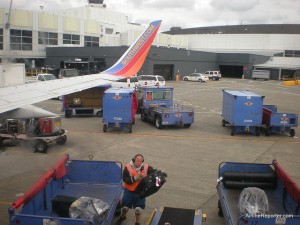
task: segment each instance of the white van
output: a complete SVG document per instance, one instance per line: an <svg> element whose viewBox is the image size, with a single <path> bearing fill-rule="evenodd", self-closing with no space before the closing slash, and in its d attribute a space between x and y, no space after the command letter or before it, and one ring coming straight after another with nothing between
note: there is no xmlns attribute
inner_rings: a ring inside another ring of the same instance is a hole
<svg viewBox="0 0 300 225"><path fill-rule="evenodd" d="M136 88L138 85L138 78L136 76L132 76L134 77L121 79L120 80L112 82L111 85L111 87L122 88Z"/></svg>
<svg viewBox="0 0 300 225"><path fill-rule="evenodd" d="M222 75L221 75L220 71L207 71L204 73L209 79L213 80L217 80L221 79Z"/></svg>
<svg viewBox="0 0 300 225"><path fill-rule="evenodd" d="M156 82L156 77L153 75L139 75L138 78L138 86L155 86Z"/></svg>
<svg viewBox="0 0 300 225"><path fill-rule="evenodd" d="M252 79L257 80L255 79L260 79L269 80L270 78L270 70L253 70L252 75Z"/></svg>
<svg viewBox="0 0 300 225"><path fill-rule="evenodd" d="M139 77L138 75L139 86L165 86L166 84L164 77L159 75L140 75Z"/></svg>

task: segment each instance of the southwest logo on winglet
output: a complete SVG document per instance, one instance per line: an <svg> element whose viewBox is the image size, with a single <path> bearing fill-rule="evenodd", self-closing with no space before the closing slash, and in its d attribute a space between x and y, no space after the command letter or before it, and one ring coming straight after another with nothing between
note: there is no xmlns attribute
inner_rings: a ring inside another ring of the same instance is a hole
<svg viewBox="0 0 300 225"><path fill-rule="evenodd" d="M131 77L136 74L138 73L144 62L150 49L154 39L162 21L158 20L151 23L149 25L145 30L134 43L123 55L113 66L106 70L101 73L104 73L125 77Z"/></svg>
<svg viewBox="0 0 300 225"><path fill-rule="evenodd" d="M145 42L147 39L152 33L155 28L155 26L151 24L147 29L142 35L141 37L132 49L131 49L122 62L123 65L126 65L136 53Z"/></svg>

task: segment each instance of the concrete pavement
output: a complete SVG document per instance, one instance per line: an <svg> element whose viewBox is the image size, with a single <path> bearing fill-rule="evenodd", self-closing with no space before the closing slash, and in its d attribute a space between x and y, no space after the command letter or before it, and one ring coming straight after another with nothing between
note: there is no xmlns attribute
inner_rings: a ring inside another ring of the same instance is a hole
<svg viewBox="0 0 300 225"><path fill-rule="evenodd" d="M102 133L102 120L97 117L73 117L67 120L62 116L63 128L67 130L68 142L63 146L54 144L49 147L47 154L35 154L30 147L21 145L13 146L4 146L0 148L0 224L8 224L8 216L7 209L10 203L17 199L17 195L23 193L48 169L60 158L65 154L69 154L72 159L87 159L92 154L95 160L112 160L121 161L124 165L137 153L143 154L146 162L168 173L167 182L158 193L148 198L146 208L142 216L144 225L151 212L157 207L163 206L196 209L200 208L207 213L207 225L225 225L224 219L218 217L216 182L219 163L225 161L271 163L273 159L277 159L282 166L300 186L300 139L300 129L295 127L296 137L292 138L285 134L278 134L266 137L263 134L259 137L247 134L238 134L230 136L228 127L222 127L221 123L222 99L222 89L247 90L265 96L264 103L278 105L278 112L296 113L300 114L299 100L300 96L300 86L283 86L279 81L260 81L229 79L223 79L219 81L210 81L205 83L176 81L166 82L175 88L175 103L192 106L195 110L195 122L189 129L179 128L167 128L160 130L156 129L152 124L142 122L138 115L133 129L133 134L129 134L125 131L116 131L109 133ZM49 100L36 105L52 112L60 114L61 102L54 100ZM126 225L134 225L134 212L130 211L127 219L121 224Z"/></svg>

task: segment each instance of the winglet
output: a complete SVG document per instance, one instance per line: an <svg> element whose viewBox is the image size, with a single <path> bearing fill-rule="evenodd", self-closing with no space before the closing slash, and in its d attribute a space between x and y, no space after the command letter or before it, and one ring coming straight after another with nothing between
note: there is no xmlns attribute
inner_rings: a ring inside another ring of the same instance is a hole
<svg viewBox="0 0 300 225"><path fill-rule="evenodd" d="M130 47L114 65L108 69L102 72L103 73L115 75L119 75L125 77L131 77L136 74L139 71L143 64L149 51L153 41L156 35L162 21L158 20L151 23L148 27L140 36Z"/></svg>

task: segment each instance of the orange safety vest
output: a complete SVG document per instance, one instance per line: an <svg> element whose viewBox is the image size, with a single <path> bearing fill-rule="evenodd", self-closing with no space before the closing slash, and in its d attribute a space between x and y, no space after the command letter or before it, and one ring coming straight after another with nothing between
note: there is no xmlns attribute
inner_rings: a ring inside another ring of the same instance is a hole
<svg viewBox="0 0 300 225"><path fill-rule="evenodd" d="M124 183L124 188L125 188L130 191L135 191L136 187L139 185L140 181L136 181L131 184ZM135 169L134 170L130 164L126 164L126 167L129 172L129 175L132 177L136 176L137 174L138 176L138 172ZM140 174L144 177L147 176L148 166L150 165L146 164L145 163L143 171L142 169Z"/></svg>

